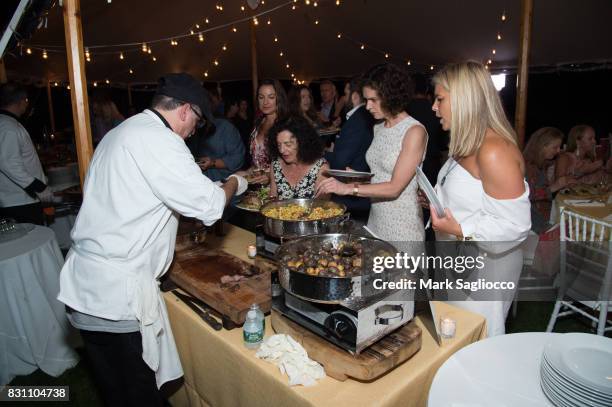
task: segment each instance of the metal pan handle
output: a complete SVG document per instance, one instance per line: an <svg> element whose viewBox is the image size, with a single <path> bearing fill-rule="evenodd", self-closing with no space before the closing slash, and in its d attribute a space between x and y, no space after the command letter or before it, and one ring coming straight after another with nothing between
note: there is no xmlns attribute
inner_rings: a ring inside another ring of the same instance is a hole
<svg viewBox="0 0 612 407"><path fill-rule="evenodd" d="M397 305L385 304L375 309L375 325L390 325L394 323L398 322L402 320L404 311L402 305ZM383 314L386 316L379 316Z"/></svg>

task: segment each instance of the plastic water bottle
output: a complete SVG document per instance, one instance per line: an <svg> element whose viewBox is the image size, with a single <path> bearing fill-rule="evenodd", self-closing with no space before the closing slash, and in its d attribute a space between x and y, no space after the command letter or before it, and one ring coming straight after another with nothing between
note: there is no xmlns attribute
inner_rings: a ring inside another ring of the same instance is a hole
<svg viewBox="0 0 612 407"><path fill-rule="evenodd" d="M263 328L264 334L265 332L265 316L264 314L256 303L253 303L250 308L250 310L255 311L257 315L258 320L260 320Z"/></svg>
<svg viewBox="0 0 612 407"><path fill-rule="evenodd" d="M247 314L246 320L243 326L243 339L245 347L251 349L255 349L259 347L263 339L264 331L262 321L258 317L256 311L250 309Z"/></svg>

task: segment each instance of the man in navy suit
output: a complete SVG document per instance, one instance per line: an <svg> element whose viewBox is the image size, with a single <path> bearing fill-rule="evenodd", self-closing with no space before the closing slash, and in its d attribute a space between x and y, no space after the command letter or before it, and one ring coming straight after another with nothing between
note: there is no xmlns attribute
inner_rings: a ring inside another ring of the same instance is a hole
<svg viewBox="0 0 612 407"><path fill-rule="evenodd" d="M333 151L325 153L325 158L328 162L331 169L345 170L347 166L356 171L370 172L370 170L365 158L366 153L373 139L373 127L375 120L367 110L361 92L361 84L359 78L354 78L350 83L349 111L346 115L346 120L333 146ZM353 219L366 222L370 208L370 200L367 198L347 196L332 196L334 201L345 204L350 212Z"/></svg>

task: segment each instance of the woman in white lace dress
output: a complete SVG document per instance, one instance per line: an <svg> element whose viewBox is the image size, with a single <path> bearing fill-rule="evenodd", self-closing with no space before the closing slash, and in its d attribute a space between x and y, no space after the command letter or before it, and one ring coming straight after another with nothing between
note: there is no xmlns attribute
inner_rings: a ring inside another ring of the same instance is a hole
<svg viewBox="0 0 612 407"><path fill-rule="evenodd" d="M366 154L366 160L374 175L370 184L345 184L331 177L322 181L317 190L318 194L333 193L339 195L351 195L371 198L372 204L367 225L377 237L392 242L424 242L424 232L421 208L417 201L417 185L415 175L416 167L422 163L427 141L427 134L424 127L406 112L405 108L412 97L412 82L407 72L394 64L381 64L374 67L364 74L362 88L367 110L378 120L383 120L374 127L374 138Z"/></svg>
<svg viewBox="0 0 612 407"><path fill-rule="evenodd" d="M490 281L518 282L523 262L523 257L520 243L526 238L531 226L529 188L524 178L525 166L522 155L517 146L516 136L505 116L498 94L495 89L488 70L479 62L466 62L448 65L434 76L435 94L434 110L444 130L450 130L449 159L439 172L436 190L441 202L445 206L446 216L440 219L432 208L432 225L435 231L437 240L474 240L480 253L486 257L484 269L478 275ZM505 334L504 322L512 301L513 293L503 293L504 297L500 299L501 289L481 296L478 301L457 301L452 304L478 313L486 317L489 336Z"/></svg>

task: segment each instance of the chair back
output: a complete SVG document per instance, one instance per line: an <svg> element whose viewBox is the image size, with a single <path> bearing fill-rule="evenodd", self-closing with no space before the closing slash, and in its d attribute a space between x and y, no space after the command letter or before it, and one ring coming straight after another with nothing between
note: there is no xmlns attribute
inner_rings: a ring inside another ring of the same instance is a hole
<svg viewBox="0 0 612 407"><path fill-rule="evenodd" d="M612 246L612 224L573 212L561 207L560 216L560 235L561 257L560 261L561 281L561 290L566 295L583 303L595 301L612 300L612 257L610 253Z"/></svg>

